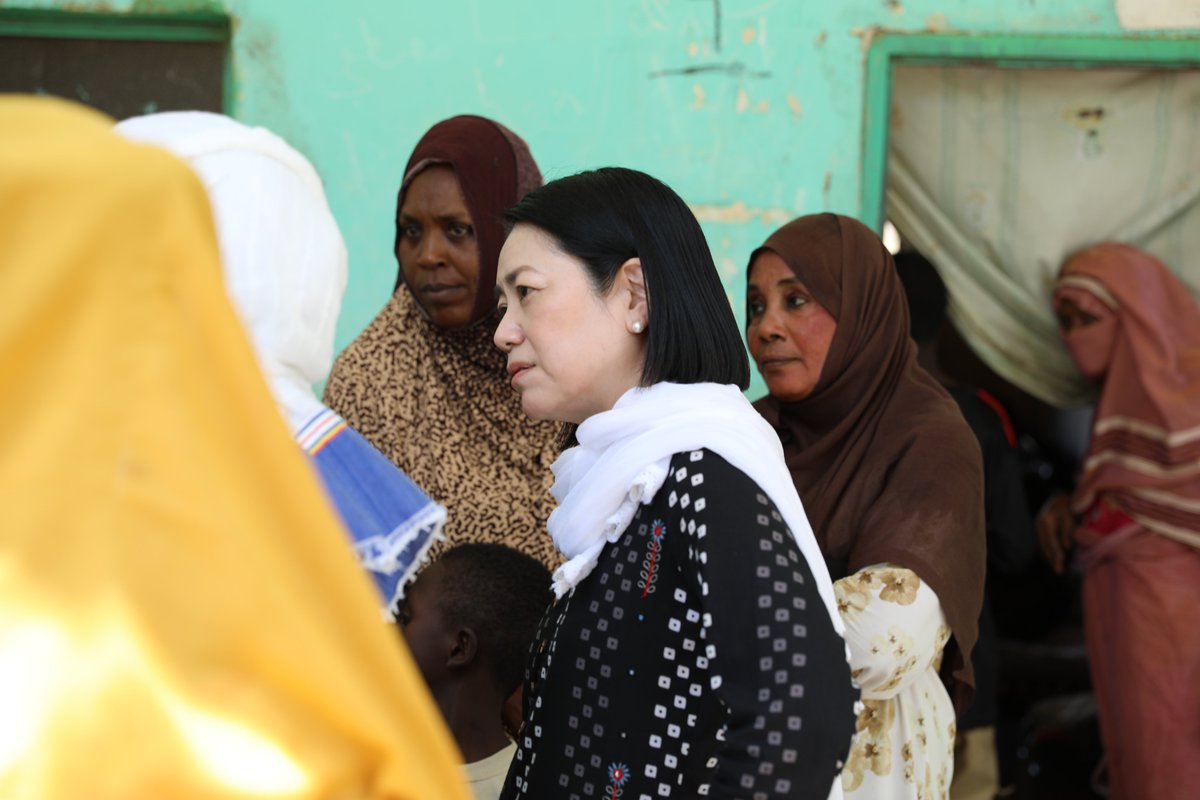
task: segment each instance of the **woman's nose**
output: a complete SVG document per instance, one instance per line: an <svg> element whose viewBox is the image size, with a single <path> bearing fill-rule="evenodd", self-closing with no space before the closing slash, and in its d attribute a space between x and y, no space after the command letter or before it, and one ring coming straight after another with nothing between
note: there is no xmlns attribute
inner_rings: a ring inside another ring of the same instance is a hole
<svg viewBox="0 0 1200 800"><path fill-rule="evenodd" d="M444 237L437 231L430 231L421 240L417 256L418 266L425 268L435 268L442 265L446 262L446 250Z"/></svg>
<svg viewBox="0 0 1200 800"><path fill-rule="evenodd" d="M783 338L783 327L781 314L776 309L769 305L763 312L758 322L756 333L757 337L763 341L770 341Z"/></svg>
<svg viewBox="0 0 1200 800"><path fill-rule="evenodd" d="M507 353L521 341L521 334L519 326L512 320L506 309L502 312L501 319L492 339L497 348Z"/></svg>

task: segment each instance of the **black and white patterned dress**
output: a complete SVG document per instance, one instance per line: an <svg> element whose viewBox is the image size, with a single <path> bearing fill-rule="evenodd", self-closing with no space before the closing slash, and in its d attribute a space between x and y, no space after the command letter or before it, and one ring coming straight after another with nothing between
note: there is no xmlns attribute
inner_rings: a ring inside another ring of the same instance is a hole
<svg viewBox="0 0 1200 800"><path fill-rule="evenodd" d="M668 477L650 504L641 506L622 537L605 548L594 571L548 610L535 639L525 686L524 726L502 797L556 800L684 798L826 798L847 752L854 732L857 691L852 685L843 641L835 632L810 570L774 505L746 475L709 450L674 455Z"/></svg>

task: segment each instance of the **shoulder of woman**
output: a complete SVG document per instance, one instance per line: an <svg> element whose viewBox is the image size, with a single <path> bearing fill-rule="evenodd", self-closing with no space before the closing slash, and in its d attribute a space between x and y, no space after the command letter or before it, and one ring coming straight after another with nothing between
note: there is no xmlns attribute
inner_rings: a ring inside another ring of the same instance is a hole
<svg viewBox="0 0 1200 800"><path fill-rule="evenodd" d="M742 498L751 503L768 502L762 488L744 472L714 451L707 448L681 452L672 456L667 477L663 489L685 492L708 499L715 497L725 500L738 500Z"/></svg>
<svg viewBox="0 0 1200 800"><path fill-rule="evenodd" d="M939 391L935 396L931 389L930 394L916 402L897 409L884 420L883 424L894 432L885 439L892 442L891 453L879 453L880 457L890 458L887 474L890 480L911 481L915 471L946 487L982 480L982 453L977 438L966 421L958 405L947 393Z"/></svg>

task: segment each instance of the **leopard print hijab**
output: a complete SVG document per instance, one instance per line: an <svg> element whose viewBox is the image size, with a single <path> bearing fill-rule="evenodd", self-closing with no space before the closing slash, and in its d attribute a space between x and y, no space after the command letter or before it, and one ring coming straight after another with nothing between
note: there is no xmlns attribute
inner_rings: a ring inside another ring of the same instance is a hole
<svg viewBox="0 0 1200 800"><path fill-rule="evenodd" d="M324 401L448 510L444 531L450 545L468 542L495 542L515 547L553 568L561 561L544 526L554 504L549 492L551 464L557 456L558 426L526 418L507 377L505 357L491 341L499 318L491 301L497 258L503 240L502 213L542 180L525 142L502 126L480 117L456 117L437 124L420 140L407 166L397 202L397 210L413 177L428 166L447 165L456 172L475 225L480 252L480 277L474 324L462 329L442 329L429 321L402 279L387 305L336 361L325 391Z"/></svg>

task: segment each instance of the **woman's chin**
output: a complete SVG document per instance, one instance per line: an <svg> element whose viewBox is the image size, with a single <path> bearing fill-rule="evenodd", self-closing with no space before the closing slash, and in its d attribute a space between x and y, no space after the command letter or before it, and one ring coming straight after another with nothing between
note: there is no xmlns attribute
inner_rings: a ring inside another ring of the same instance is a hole
<svg viewBox="0 0 1200 800"><path fill-rule="evenodd" d="M419 297L417 301L426 316L432 324L441 329L453 330L464 329L472 325L471 314L473 303L460 302L456 303L433 303L425 302Z"/></svg>
<svg viewBox="0 0 1200 800"><path fill-rule="evenodd" d="M794 403L802 400L809 396L814 388L813 384L807 382L791 381L774 382L766 381L769 394L778 401L786 403Z"/></svg>
<svg viewBox="0 0 1200 800"><path fill-rule="evenodd" d="M532 420L539 422L549 422L561 424L578 424L582 421L565 410L556 406L536 402L536 398L532 398L526 394L521 397L521 405L523 413Z"/></svg>
<svg viewBox="0 0 1200 800"><path fill-rule="evenodd" d="M532 396L528 391L521 393L521 407L523 412L531 419L539 422L554 421L559 421L554 415L552 409L548 409L542 404L538 403L536 396Z"/></svg>

